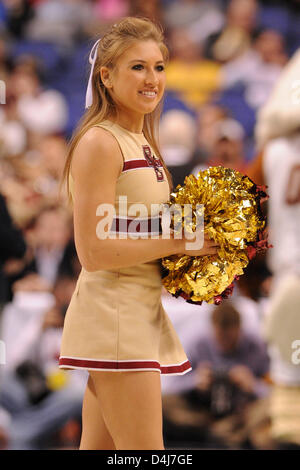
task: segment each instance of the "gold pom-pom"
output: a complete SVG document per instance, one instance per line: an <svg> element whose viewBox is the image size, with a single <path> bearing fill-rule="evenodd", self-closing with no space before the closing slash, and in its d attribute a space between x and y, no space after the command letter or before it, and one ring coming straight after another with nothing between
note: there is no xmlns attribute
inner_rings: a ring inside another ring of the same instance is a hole
<svg viewBox="0 0 300 470"><path fill-rule="evenodd" d="M184 219L179 229L185 228L186 232L196 231L196 206L200 204L204 205L204 232L220 246L217 256L206 255L197 257L176 255L162 259L162 264L164 269L163 282L164 287L174 296L181 296L191 303L202 303L202 301L218 304L232 292L234 280L243 274L244 269L256 252L269 247L267 241L263 239L263 230L265 223L260 205L262 200L268 197L263 188L258 187L246 176L232 169L220 167L212 167L204 171L199 172L197 176L191 175L185 178L184 186L178 185L175 191L171 195L169 206L177 205L183 209L186 204L190 205L191 211L189 223ZM178 231L178 221L175 214L172 220L173 227Z"/></svg>

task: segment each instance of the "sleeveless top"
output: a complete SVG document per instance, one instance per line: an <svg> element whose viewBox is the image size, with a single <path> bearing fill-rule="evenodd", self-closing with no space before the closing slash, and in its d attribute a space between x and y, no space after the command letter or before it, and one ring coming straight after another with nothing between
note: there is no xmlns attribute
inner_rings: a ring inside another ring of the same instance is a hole
<svg viewBox="0 0 300 470"><path fill-rule="evenodd" d="M161 233L161 219L159 215L161 210L161 204L166 203L169 199L170 193L170 189L167 177L161 162L142 133L134 133L106 119L94 127L101 127L109 131L116 139L119 145L123 159L123 168L116 185L115 208L115 215L110 233L119 234L130 233L130 236L140 238ZM69 182L71 195L73 200L74 183L71 173L69 173Z"/></svg>

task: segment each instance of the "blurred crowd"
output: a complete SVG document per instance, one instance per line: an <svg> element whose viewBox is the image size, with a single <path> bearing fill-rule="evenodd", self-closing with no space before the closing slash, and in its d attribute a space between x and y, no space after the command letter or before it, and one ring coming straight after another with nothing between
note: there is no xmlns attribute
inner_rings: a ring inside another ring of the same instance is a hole
<svg viewBox="0 0 300 470"><path fill-rule="evenodd" d="M218 307L207 305L196 307L163 292L163 303L182 341L194 370L184 376L162 377L165 446L273 449L300 448L300 236L300 79L300 1L212 0L1 0L0 5L0 340L5 343L6 358L0 358L0 448L13 449L66 448L78 446L81 406L86 380L86 372L58 370L58 359L64 316L81 268L76 252L73 236L72 208L68 205L65 188L60 186L68 141L84 111L85 92L89 70L88 57L92 43L114 22L126 15L149 17L163 25L170 54L170 61L166 68L167 84L160 129L160 148L173 177L174 185L183 184L185 176L218 164L245 173L260 185L268 185L269 200L264 206L272 249L254 259L236 285L233 297Z"/></svg>

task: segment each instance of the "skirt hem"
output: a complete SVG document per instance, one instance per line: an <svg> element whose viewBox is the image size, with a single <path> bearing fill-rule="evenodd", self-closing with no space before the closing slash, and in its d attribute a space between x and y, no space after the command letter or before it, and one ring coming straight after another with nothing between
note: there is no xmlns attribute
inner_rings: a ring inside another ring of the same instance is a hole
<svg viewBox="0 0 300 470"><path fill-rule="evenodd" d="M104 371L122 372L123 371L143 371L148 370L159 371L163 375L182 375L192 370L191 363L187 360L181 363L165 365L161 365L157 360L121 360L117 361L107 360L80 358L65 356L61 356L59 360L59 368L64 369L82 369Z"/></svg>

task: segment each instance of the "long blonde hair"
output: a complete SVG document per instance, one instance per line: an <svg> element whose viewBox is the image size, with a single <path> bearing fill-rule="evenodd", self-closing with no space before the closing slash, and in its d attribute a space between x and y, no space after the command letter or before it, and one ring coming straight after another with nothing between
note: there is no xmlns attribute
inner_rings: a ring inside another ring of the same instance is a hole
<svg viewBox="0 0 300 470"><path fill-rule="evenodd" d="M157 43L161 51L164 61L167 62L169 57L167 46L165 44L162 29L147 18L125 17L117 23L112 26L103 36L98 44L97 55L92 78L92 85L93 101L91 106L86 110L73 134L68 146L67 156L62 176L61 187L66 181L69 203L71 200L69 181L69 176L73 152L80 139L90 128L108 118L116 116L117 112L116 106L101 79L100 72L100 68L105 66L113 70L119 58L134 42L139 41L152 40ZM161 111L161 102L153 112L145 115L143 129L144 135L156 154L161 160L171 188L172 188L172 179L160 152L158 142L158 128Z"/></svg>

